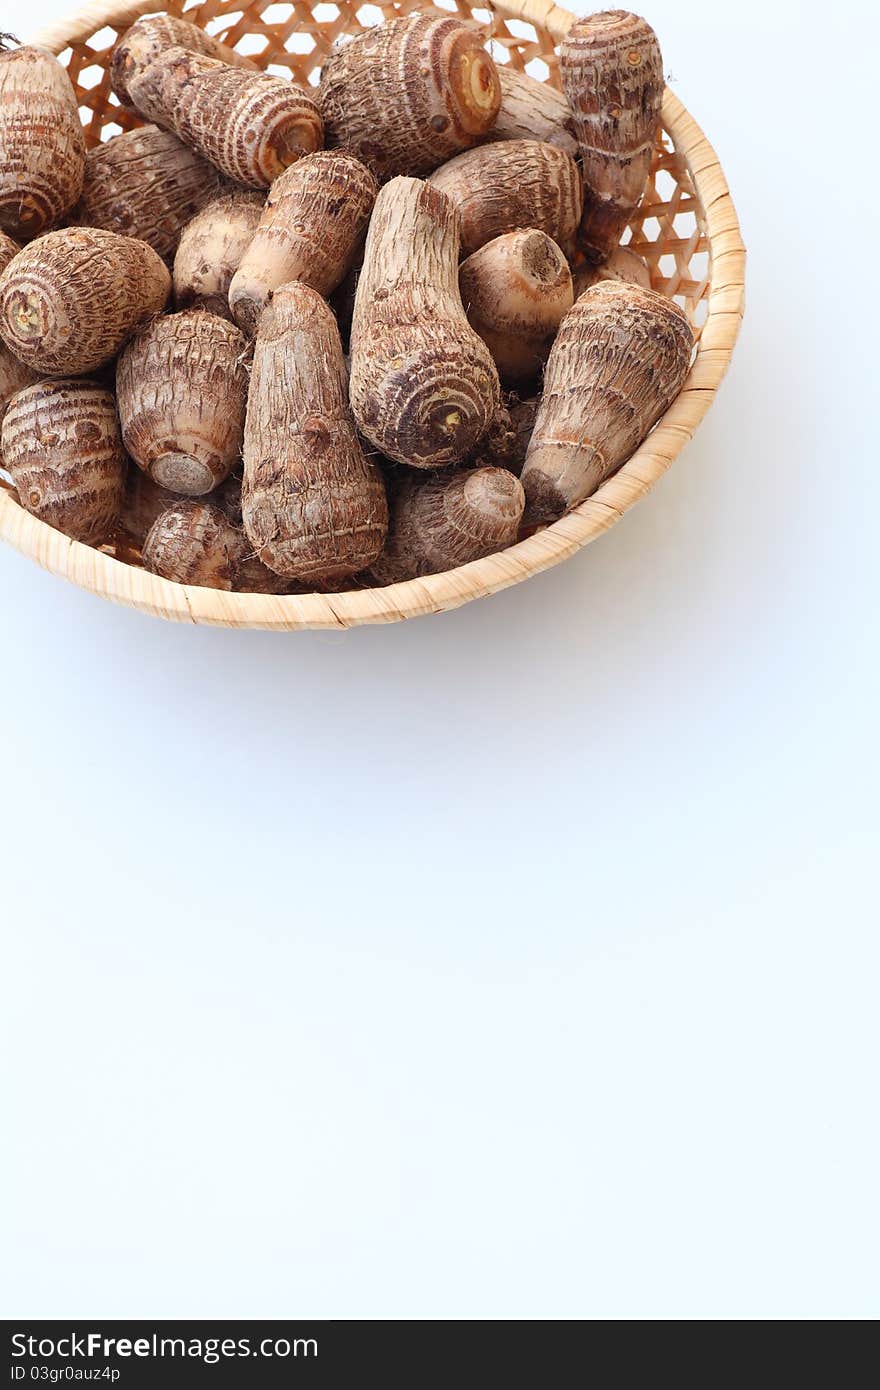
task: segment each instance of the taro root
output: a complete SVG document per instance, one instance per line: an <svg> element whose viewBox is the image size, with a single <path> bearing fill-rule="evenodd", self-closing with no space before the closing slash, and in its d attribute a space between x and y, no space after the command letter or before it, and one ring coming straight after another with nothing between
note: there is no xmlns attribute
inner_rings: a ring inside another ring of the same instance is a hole
<svg viewBox="0 0 880 1390"><path fill-rule="evenodd" d="M513 68L508 64L498 68L501 91L501 106L495 124L484 138L488 141L523 139L537 140L558 146L574 158L578 153L578 145L573 133L573 121L571 109L565 97L549 85Z"/></svg>
<svg viewBox="0 0 880 1390"><path fill-rule="evenodd" d="M37 383L18 392L9 403L2 425L2 459L12 478L23 506L36 517L75 539L93 545L105 541L117 523L122 505L126 464L113 395L94 382L82 380L53 380Z"/></svg>
<svg viewBox="0 0 880 1390"><path fill-rule="evenodd" d="M332 311L316 292L297 281L278 289L261 316L255 346L244 441L243 521L254 551L264 563L281 576L306 580L342 578L366 567L379 555L387 529L387 504L381 471L363 453L349 408L341 343Z"/></svg>
<svg viewBox="0 0 880 1390"><path fill-rule="evenodd" d="M197 307L231 320L232 316L228 301L229 286L256 231L264 204L263 194L255 191L235 190L214 199L196 215L183 231L174 261L173 274L174 300L178 308Z"/></svg>
<svg viewBox="0 0 880 1390"><path fill-rule="evenodd" d="M314 101L294 84L266 73L253 73L180 48L162 49L153 62L128 76L128 90L138 113L160 126L171 130L185 143L207 159L235 182L257 188L266 188L288 166L322 144L322 121Z"/></svg>
<svg viewBox="0 0 880 1390"><path fill-rule="evenodd" d="M490 240L509 231L527 227L543 230L566 251L572 242L581 212L581 180L576 164L566 150L535 140L511 140L484 145L456 156L433 174L429 182L448 196L459 210L462 226L462 255L470 255Z"/></svg>
<svg viewBox="0 0 880 1390"><path fill-rule="evenodd" d="M43 375L70 376L91 372L111 360L138 327L163 309L170 289L170 273L157 253L144 242L101 229L67 228L46 234L17 253L0 276L0 336L17 357Z"/></svg>
<svg viewBox="0 0 880 1390"><path fill-rule="evenodd" d="M681 390L688 372L695 337L686 316L673 300L631 284L611 280L601 282L582 295L564 318L545 369L543 394L522 475L531 521L553 521L586 498L633 453Z"/></svg>
<svg viewBox="0 0 880 1390"><path fill-rule="evenodd" d="M479 34L456 18L413 13L370 29L332 51L323 67L317 95L325 126L327 145L344 148L372 169L381 182L398 175L423 175L485 135L496 119L502 95L496 66L482 45Z"/></svg>
<svg viewBox="0 0 880 1390"><path fill-rule="evenodd" d="M101 228L144 241L166 260L173 256L186 223L219 191L220 178L215 168L167 132L151 124L116 136L87 152L82 196L72 215L72 221L85 226Z"/></svg>
<svg viewBox="0 0 880 1390"><path fill-rule="evenodd" d="M387 184L379 193L368 233L363 264L357 287L351 337L351 403L360 431L385 457L420 468L437 468L460 461L468 455L491 424L501 402L497 371L487 347L467 322L458 285L459 215L444 193L419 180L400 177Z"/></svg>
<svg viewBox="0 0 880 1390"><path fill-rule="evenodd" d="M27 46L0 53L0 227L21 240L37 237L62 218L76 202L82 189L85 146L75 93L64 67L45 50Z"/></svg>
<svg viewBox="0 0 880 1390"><path fill-rule="evenodd" d="M142 556L145 569L162 577L179 583L228 591L278 594L285 591L287 584L255 558L243 530L230 521L222 509L210 502L176 499L155 518L143 545Z"/></svg>
<svg viewBox="0 0 880 1390"><path fill-rule="evenodd" d="M578 241L587 259L599 264L614 251L642 196L651 165L665 86L661 53L656 36L646 21L628 12L617 10L595 14L572 24L560 46L560 73L564 92L570 104L580 151L584 185L584 202Z"/></svg>
<svg viewBox="0 0 880 1390"><path fill-rule="evenodd" d="M156 319L133 338L120 357L117 369L117 396L125 446L136 463L162 486L185 496L203 496L228 476L240 458L247 392L246 343L238 329L226 320L200 310L189 310Z"/></svg>
<svg viewBox="0 0 880 1390"><path fill-rule="evenodd" d="M602 265L593 265L580 255L576 258L572 274L575 298L601 280L617 280L635 284L647 289L651 288L650 272L646 263L641 256L627 246L616 248Z"/></svg>
<svg viewBox="0 0 880 1390"><path fill-rule="evenodd" d="M529 229L505 234L485 244L462 263L459 276L461 296L470 323L488 345L502 380L517 381L534 377L543 365L560 321L573 303L572 277L566 259L555 242L543 232Z"/></svg>
<svg viewBox="0 0 880 1390"><path fill-rule="evenodd" d="M506 469L488 467L475 470L455 469L427 477L412 475L398 480L392 490L388 536L384 550L369 572L378 584L383 585L445 571L500 551L516 541L524 510L525 496L519 480Z"/></svg>
<svg viewBox="0 0 880 1390"><path fill-rule="evenodd" d="M236 321L246 333L253 335L260 315L273 290L292 280L302 281L326 298L340 284L360 251L377 192L376 178L360 161L342 151L321 151L305 157L280 175L271 188L255 234L230 285L229 306Z"/></svg>
<svg viewBox="0 0 880 1390"><path fill-rule="evenodd" d="M246 542L241 532L235 529L220 509L208 503L194 500L178 501L162 511L153 524L145 539L142 552L144 567L151 572L174 582L231 591L239 562L246 549Z"/></svg>
<svg viewBox="0 0 880 1390"><path fill-rule="evenodd" d="M128 89L128 82L133 74L144 69L163 51L171 47L177 47L252 71L258 71L257 66L252 60L208 35L204 30L189 22L170 15L159 14L138 19L118 41L113 51L111 67L111 85L115 94L123 105L130 107L134 105Z"/></svg>

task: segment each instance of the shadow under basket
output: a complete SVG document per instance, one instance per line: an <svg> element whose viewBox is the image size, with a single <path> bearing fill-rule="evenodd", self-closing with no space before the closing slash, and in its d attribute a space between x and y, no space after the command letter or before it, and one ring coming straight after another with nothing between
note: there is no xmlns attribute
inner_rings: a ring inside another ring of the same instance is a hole
<svg viewBox="0 0 880 1390"><path fill-rule="evenodd" d="M554 524L502 552L445 573L380 588L357 588L346 592L282 597L224 592L170 583L115 555L112 545L98 550L72 540L28 514L9 491L0 487L0 536L48 570L95 594L167 619L237 628L292 630L390 622L447 610L504 589L564 560L609 528L650 489L689 441L713 399L730 360L743 314L745 255L735 210L719 160L703 133L674 94L665 89L662 122L649 183L627 238L649 264L654 288L674 297L687 312L699 340L696 357L684 389L636 454L592 496ZM455 13L482 26L493 58L559 86L556 47L576 17L546 0L496 0L491 9L463 0L442 0L366 5L359 0L283 3L272 0L171 0L163 7L154 0L120 0L115 4L96 3L41 31L31 40L60 56L74 82L89 146L139 123L119 106L108 85L110 56L118 35L140 15L160 11L183 15L268 68L312 87L333 44L339 37L413 10Z"/></svg>

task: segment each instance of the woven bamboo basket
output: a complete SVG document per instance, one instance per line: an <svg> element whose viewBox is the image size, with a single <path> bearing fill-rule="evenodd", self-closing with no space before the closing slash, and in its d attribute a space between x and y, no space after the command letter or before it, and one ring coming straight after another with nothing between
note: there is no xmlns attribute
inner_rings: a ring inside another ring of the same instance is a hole
<svg viewBox="0 0 880 1390"><path fill-rule="evenodd" d="M381 588L357 588L342 593L279 597L231 593L175 584L117 556L112 546L95 549L72 540L23 511L11 491L0 488L0 536L47 569L100 596L169 619L230 627L293 630L389 622L447 610L507 588L567 558L609 528L655 484L692 436L717 391L731 357L743 313L745 254L735 210L718 158L703 133L674 94L667 87L651 178L630 231L631 243L648 262L655 288L679 300L698 334L698 351L684 390L636 454L591 497L559 521L501 553L445 573ZM49 47L66 65L77 92L88 143L94 144L139 123L119 106L109 87L109 57L119 34L140 15L160 11L182 14L271 70L315 86L324 58L337 38L402 13L433 8L479 23L494 58L559 86L556 46L576 17L546 0L498 0L485 6L476 0L407 0L370 6L359 0L283 0L165 0L97 0L68 19L43 30L30 41Z"/></svg>

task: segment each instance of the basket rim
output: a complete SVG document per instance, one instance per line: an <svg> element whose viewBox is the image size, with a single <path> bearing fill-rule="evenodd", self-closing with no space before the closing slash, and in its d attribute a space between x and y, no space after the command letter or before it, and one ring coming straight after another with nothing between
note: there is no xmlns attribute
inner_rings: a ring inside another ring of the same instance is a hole
<svg viewBox="0 0 880 1390"><path fill-rule="evenodd" d="M227 627L288 631L319 628L342 629L359 625L392 622L447 610L503 590L565 560L607 530L654 485L688 442L711 404L730 362L744 312L745 250L733 201L718 157L702 130L675 94L667 86L662 104L662 125L687 166L705 216L711 268L708 312L693 367L681 393L636 453L588 499L552 525L504 551L447 572L379 588L366 588L339 593L278 596L231 593L173 583L79 543L32 516L0 487L0 537L51 572L103 598L172 620ZM154 0L101 0L40 31L31 41L57 52L108 24L126 23L163 7ZM495 0L494 9L504 16L542 27L558 42L578 17L546 0Z"/></svg>

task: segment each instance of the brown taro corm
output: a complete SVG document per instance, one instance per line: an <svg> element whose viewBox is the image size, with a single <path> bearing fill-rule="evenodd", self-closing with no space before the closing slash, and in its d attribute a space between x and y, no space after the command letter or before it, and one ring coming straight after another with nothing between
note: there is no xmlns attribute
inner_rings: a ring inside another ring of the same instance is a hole
<svg viewBox="0 0 880 1390"><path fill-rule="evenodd" d="M270 568L284 577L305 581L342 579L369 566L381 551L387 528L387 503L383 478L376 464L364 454L349 407L346 371L336 321L325 300L309 287L294 281L275 292L260 319L255 345L244 440L243 523L254 552Z"/></svg>
<svg viewBox="0 0 880 1390"><path fill-rule="evenodd" d="M289 164L320 147L323 137L322 121L315 102L295 84L267 73L255 73L178 47L162 50L151 64L129 76L128 87L134 106L144 118L171 131L235 183L256 188L267 188Z"/></svg>
<svg viewBox="0 0 880 1390"><path fill-rule="evenodd" d="M505 549L516 541L523 515L525 498L521 483L509 470L488 467L475 470L455 467L426 477L410 473L399 479L391 495L389 531L384 550L370 571L377 584L383 585L446 571Z"/></svg>
<svg viewBox="0 0 880 1390"><path fill-rule="evenodd" d="M78 199L82 188L85 157L85 143L75 93L65 68L50 54L42 49L24 46L0 53L0 228L22 241L37 237L60 221Z"/></svg>
<svg viewBox="0 0 880 1390"><path fill-rule="evenodd" d="M114 358L128 338L141 326L164 308L170 289L170 273L159 255L144 242L101 229L70 227L48 233L28 245L10 261L0 277L0 336L18 358L43 375L70 376L92 373Z"/></svg>
<svg viewBox="0 0 880 1390"><path fill-rule="evenodd" d="M502 380L511 384L531 380L540 372L560 322L573 303L572 275L565 257L556 243L541 230L530 229L509 232L487 243L462 263L459 276L462 301L472 327L479 333L491 351Z"/></svg>
<svg viewBox="0 0 880 1390"><path fill-rule="evenodd" d="M459 218L450 200L427 182L400 176L384 186L377 197L357 286L351 334L351 404L360 431L387 458L419 468L437 468L462 461L469 455L495 418L501 401L498 374L488 348L467 322L458 284Z"/></svg>
<svg viewBox="0 0 880 1390"><path fill-rule="evenodd" d="M96 383L84 380L45 380L21 390L10 402L2 424L2 457L16 487L22 505L41 520L77 540L95 545L106 541L119 520L123 499L126 464L113 395Z"/></svg>
<svg viewBox="0 0 880 1390"><path fill-rule="evenodd" d="M249 336L255 333L259 317L272 292L289 281L299 280L327 298L346 276L361 248L378 189L374 176L360 161L342 151L320 151L303 158L280 175L272 185L256 232L229 287L229 305L236 322Z"/></svg>
<svg viewBox="0 0 880 1390"><path fill-rule="evenodd" d="M159 484L178 494L202 497L226 479L240 460L248 386L247 359L248 346L241 332L227 320L196 308L156 318L136 335L121 354L117 368L117 397L125 445L133 460Z"/></svg>
<svg viewBox="0 0 880 1390"><path fill-rule="evenodd" d="M656 35L645 19L621 10L598 13L573 23L561 44L559 64L563 90L571 106L575 133L579 144L584 182L584 204L578 240L581 251L595 264L601 264L617 246L642 197L651 166L665 86L662 58Z"/></svg>
<svg viewBox="0 0 880 1390"><path fill-rule="evenodd" d="M327 145L343 148L369 166L381 183L398 175L422 176L458 152L473 145L492 128L500 107L501 89L497 70L478 33L454 17L434 14L403 15L371 29L334 50L325 62L317 94L325 126Z"/></svg>
<svg viewBox="0 0 880 1390"><path fill-rule="evenodd" d="M552 521L583 500L630 457L681 390L689 369L695 337L685 313L672 299L630 283L608 280L600 282L581 296L563 320L545 369L543 392L522 475L530 521Z"/></svg>
<svg viewBox="0 0 880 1390"><path fill-rule="evenodd" d="M174 301L177 308L201 308L230 320L233 316L228 301L230 284L255 233L263 210L264 198L260 191L243 189L226 192L207 204L184 228L174 259L173 272Z"/></svg>

